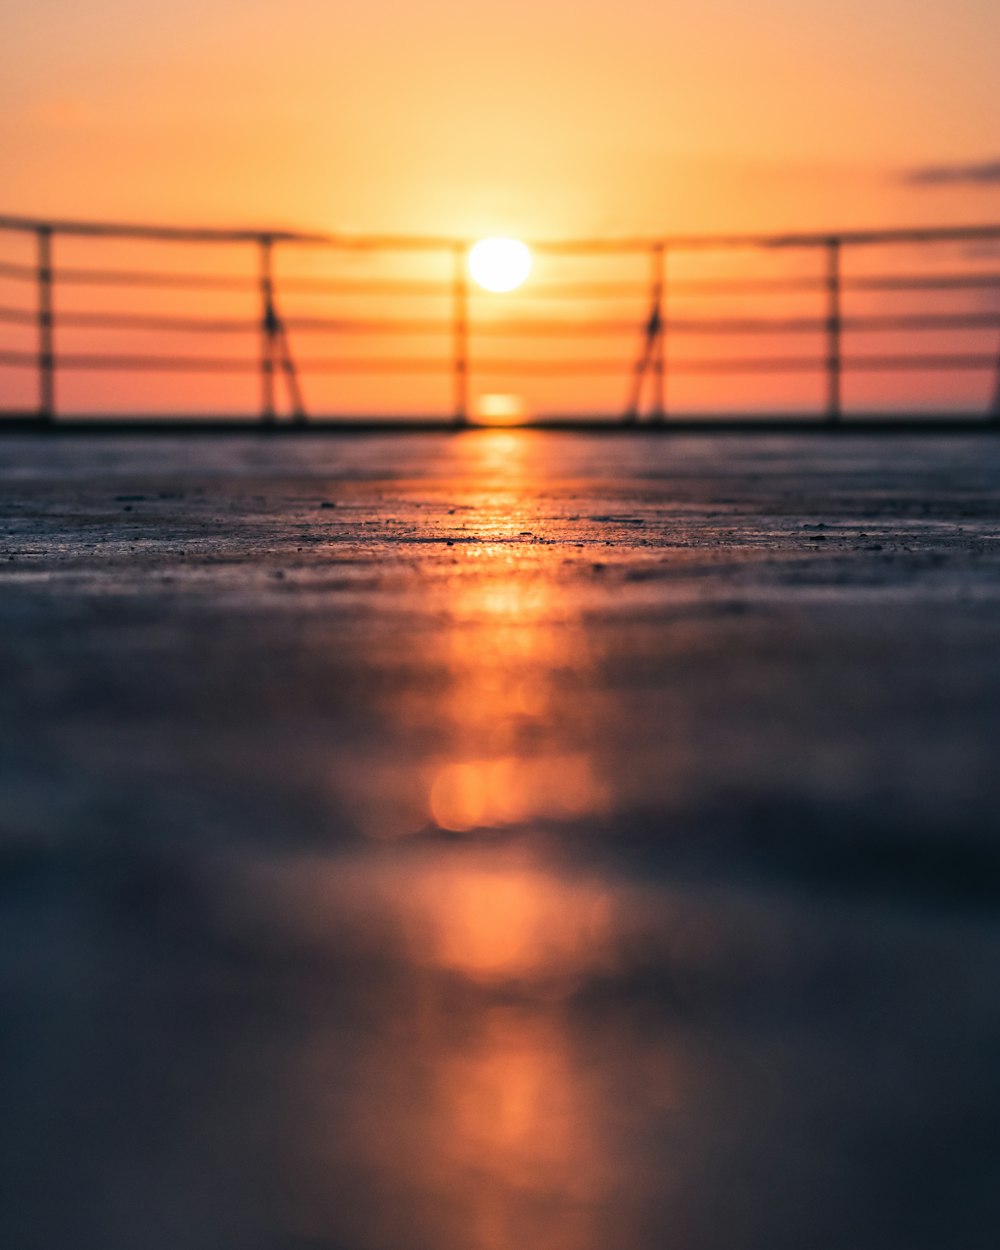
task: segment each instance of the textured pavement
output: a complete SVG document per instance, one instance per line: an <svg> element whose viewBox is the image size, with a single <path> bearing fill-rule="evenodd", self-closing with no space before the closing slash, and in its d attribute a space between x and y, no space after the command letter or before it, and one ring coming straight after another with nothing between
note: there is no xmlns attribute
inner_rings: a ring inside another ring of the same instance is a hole
<svg viewBox="0 0 1000 1250"><path fill-rule="evenodd" d="M977 1250L996 1245L1000 901L1000 441L993 436L660 436L483 431L457 435L4 437L0 443L0 1106L0 1243L22 1250L652 1250Z"/></svg>

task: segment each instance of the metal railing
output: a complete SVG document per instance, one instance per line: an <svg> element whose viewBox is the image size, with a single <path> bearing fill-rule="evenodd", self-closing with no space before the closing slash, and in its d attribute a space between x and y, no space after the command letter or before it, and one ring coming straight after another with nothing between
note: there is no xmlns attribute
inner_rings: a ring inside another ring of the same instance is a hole
<svg viewBox="0 0 1000 1250"><path fill-rule="evenodd" d="M647 258L647 277L580 282L550 281L531 291L534 300L579 301L588 309L630 298L639 302L639 315L566 317L523 315L474 321L470 313L469 240L416 236L355 236L285 231L198 229L41 220L0 215L0 232L33 239L34 261L0 260L0 290L20 284L34 294L29 307L0 298L0 326L34 333L32 348L0 342L0 368L35 371L37 388L36 419L51 423L57 419L60 375L75 372L258 374L260 422L273 425L279 419L278 382L284 380L289 420L300 425L308 420L302 379L327 374L440 374L451 381L450 420L461 425L470 418L470 375L476 370L554 378L621 374L622 402L617 415L626 424L669 420L669 383L685 376L818 375L825 395L818 419L835 426L845 418L844 379L856 373L965 372L983 376L986 420L1000 422L1000 351L994 342L989 350L848 352L846 334L1000 333L1000 266L988 263L1000 250L1000 225L807 234L710 236L533 242L534 253L549 258ZM59 262L59 243L65 239L222 245L255 255L255 270L239 273L83 266ZM251 292L256 306L252 316L60 308L56 293L67 287L176 292ZM428 277L275 276L277 249L321 249L335 253L420 253L443 258L450 272ZM63 330L257 336L254 356L63 350L58 339ZM443 333L451 341L447 355L296 356L292 336L424 336ZM521 359L469 354L471 332L479 335L533 340L633 338L631 359L611 359L589 354ZM445 317L346 315L283 316L283 302L294 295L355 301L370 294L399 303L441 295L448 301ZM734 254L802 253L811 259L808 272L772 276L719 273L685 278L672 272L679 257ZM877 248L904 249L908 257L943 245L980 249L960 268L848 273L844 256ZM685 356L675 346L689 336L759 341L785 336L819 335L819 353ZM777 296L816 297L815 311L790 315L691 315L678 310L678 300L732 298L765 301ZM848 303L854 296L900 294L912 300L945 295L990 298L994 306L851 313Z"/></svg>

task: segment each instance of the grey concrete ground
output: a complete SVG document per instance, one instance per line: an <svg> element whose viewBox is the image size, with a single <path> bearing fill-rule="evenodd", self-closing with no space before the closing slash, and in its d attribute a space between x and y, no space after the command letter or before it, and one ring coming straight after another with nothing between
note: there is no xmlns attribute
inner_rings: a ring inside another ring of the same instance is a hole
<svg viewBox="0 0 1000 1250"><path fill-rule="evenodd" d="M481 431L457 436L4 438L0 444L0 710L1 1244L19 1250L340 1250L993 1250L1000 1218L998 920L1000 888L1000 441L993 437L645 437Z"/></svg>

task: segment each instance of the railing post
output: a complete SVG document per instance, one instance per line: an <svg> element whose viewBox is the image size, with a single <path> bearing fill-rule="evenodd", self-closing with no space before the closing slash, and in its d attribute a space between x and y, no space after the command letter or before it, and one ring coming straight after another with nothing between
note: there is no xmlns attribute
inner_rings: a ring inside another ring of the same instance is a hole
<svg viewBox="0 0 1000 1250"><path fill-rule="evenodd" d="M258 238L260 313L260 349L259 364L261 395L260 412L262 424L272 424L275 418L274 357L274 316L272 254L272 237L265 234Z"/></svg>
<svg viewBox="0 0 1000 1250"><path fill-rule="evenodd" d="M665 415L664 376L665 372L664 309L665 244L659 242L652 245L650 252L651 265L649 311L643 326L640 351L633 367L630 389L622 419L624 424L634 424L639 421L645 379L650 371L653 376L653 398L650 416L652 422L661 422Z"/></svg>
<svg viewBox="0 0 1000 1250"><path fill-rule="evenodd" d="M827 305L826 328L826 367L827 389L826 416L829 423L834 424L840 421L842 414L842 374L843 368L842 351L841 278L841 240L837 237L830 237L825 244L826 258L826 284Z"/></svg>
<svg viewBox="0 0 1000 1250"><path fill-rule="evenodd" d="M667 334L666 301L667 297L666 276L667 253L665 245L661 242L654 246L652 255L655 316L658 322L658 332L655 345L654 362L654 399L652 416L654 421L662 423L666 417L666 338Z"/></svg>
<svg viewBox="0 0 1000 1250"><path fill-rule="evenodd" d="M36 233L37 247L37 308L38 354L39 414L41 420L52 421L55 417L55 372L53 282L52 251L52 229L49 225L38 226Z"/></svg>
<svg viewBox="0 0 1000 1250"><path fill-rule="evenodd" d="M468 419L468 299L467 248L464 243L456 243L453 248L453 385L454 389L453 404L453 417L456 425L465 425Z"/></svg>

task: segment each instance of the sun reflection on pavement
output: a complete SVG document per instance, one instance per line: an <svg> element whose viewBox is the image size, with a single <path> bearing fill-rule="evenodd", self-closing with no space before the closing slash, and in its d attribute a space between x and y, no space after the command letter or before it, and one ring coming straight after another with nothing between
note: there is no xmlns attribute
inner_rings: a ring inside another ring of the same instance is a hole
<svg viewBox="0 0 1000 1250"><path fill-rule="evenodd" d="M310 868L292 889L290 913L323 941L356 940L359 926L394 970L368 1004L379 1022L351 1058L347 1083L334 1069L344 1038L314 1039L297 1080L312 1123L296 1176L297 1216L316 1237L344 1227L344 1215L333 1209L325 1178L349 1170L377 1197L377 1220L350 1230L351 1245L389 1247L413 1244L443 1250L605 1250L631 1218L621 1201L610 1218L620 1167L615 1150L615 1117L593 1058L581 1051L569 1002L590 980L614 974L617 939L612 896L598 878L569 877L530 850L539 827L600 817L612 799L591 747L586 705L576 695L589 679L593 659L559 555L525 530L545 477L530 438L500 431L449 445L463 501L479 539L448 548L447 564L427 593L440 622L427 642L440 680L403 687L391 707L408 740L428 744L411 755L409 781L393 780L423 794L419 849L390 844L350 887L342 864Z"/></svg>

